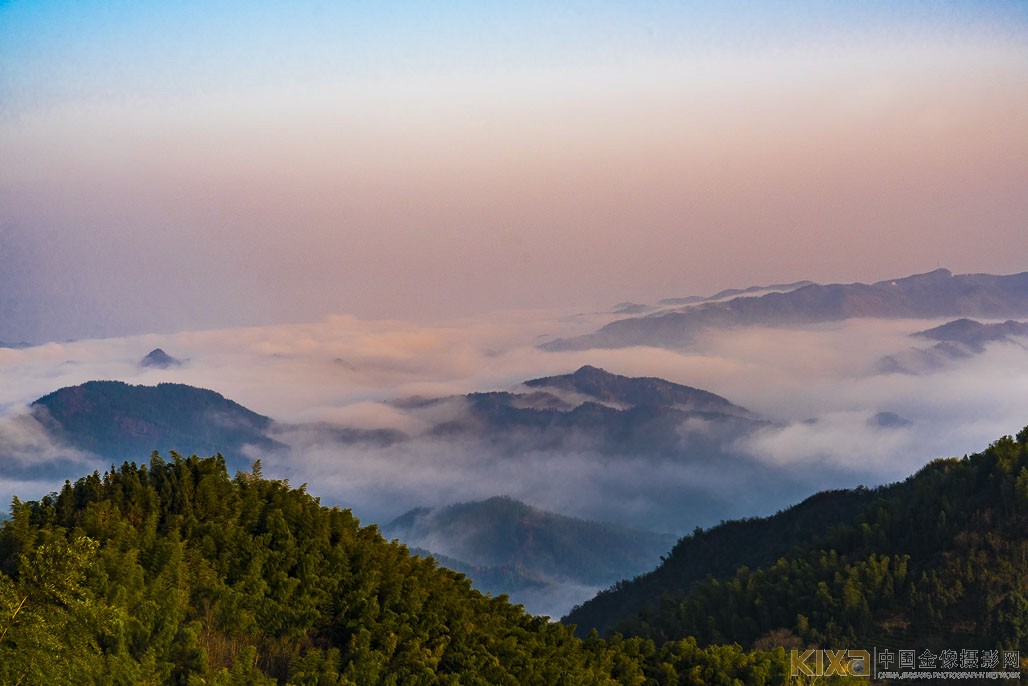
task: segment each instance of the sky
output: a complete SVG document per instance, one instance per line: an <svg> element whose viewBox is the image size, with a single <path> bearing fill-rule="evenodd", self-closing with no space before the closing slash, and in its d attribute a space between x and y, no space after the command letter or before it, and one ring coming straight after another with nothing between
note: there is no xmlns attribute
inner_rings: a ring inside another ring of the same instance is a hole
<svg viewBox="0 0 1028 686"><path fill-rule="evenodd" d="M590 308L801 279L829 282L871 281L947 267L957 273L1028 271L1028 6L1023 2L583 2L579 3L39 2L0 3L0 342L33 342L318 321L332 315L430 322L523 308Z"/></svg>

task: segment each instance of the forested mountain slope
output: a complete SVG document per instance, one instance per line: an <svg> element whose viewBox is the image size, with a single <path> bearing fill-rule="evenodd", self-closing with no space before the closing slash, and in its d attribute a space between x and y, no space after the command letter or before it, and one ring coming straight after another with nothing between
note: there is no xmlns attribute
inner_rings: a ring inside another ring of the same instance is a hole
<svg viewBox="0 0 1028 686"><path fill-rule="evenodd" d="M934 461L903 482L877 489L823 494L770 518L727 523L682 539L658 570L613 588L571 613L565 620L585 630L592 626L662 640L694 635L700 644L736 641L744 645L765 644L769 637L819 645L914 645L936 647L973 645L1028 650L1028 427L1014 438L1004 437L977 455Z"/></svg>
<svg viewBox="0 0 1028 686"><path fill-rule="evenodd" d="M0 526L0 684L341 684L367 686L378 684L677 684L788 683L788 657L784 651L746 653L737 646L702 648L689 639L660 646L646 639L578 640L568 627L529 615L502 597L492 598L473 591L467 579L382 538L375 527L362 528L348 510L323 507L303 489L261 478L259 467L230 479L223 458L183 458L173 454L169 462L155 455L145 467L127 463L103 475L94 473L37 502L12 502L12 517Z"/></svg>
<svg viewBox="0 0 1028 686"><path fill-rule="evenodd" d="M876 495L867 489L821 492L771 517L728 521L707 530L698 529L677 543L666 560L652 572L621 582L573 610L563 621L577 626L578 634L585 636L594 628L607 635L627 619L633 617L643 609L655 606L664 596L677 594L708 577L720 578L732 575L741 566L760 567L802 550L804 545L823 537L833 528L852 520Z"/></svg>

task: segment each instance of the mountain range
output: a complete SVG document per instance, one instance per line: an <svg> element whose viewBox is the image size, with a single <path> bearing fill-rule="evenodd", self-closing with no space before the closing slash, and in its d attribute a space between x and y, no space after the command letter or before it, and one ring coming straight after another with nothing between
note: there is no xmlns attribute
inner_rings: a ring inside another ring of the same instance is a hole
<svg viewBox="0 0 1028 686"><path fill-rule="evenodd" d="M945 268L932 272L868 284L809 284L790 290L755 296L743 295L713 302L703 301L667 311L663 309L648 315L615 320L593 333L549 342L541 346L544 350L559 351L636 346L681 347L690 344L698 334L707 329L755 325L766 326L800 325L862 317L897 318L928 318L963 317L1000 318L1028 315L1028 272L1000 276L984 274L955 275Z"/></svg>
<svg viewBox="0 0 1028 686"><path fill-rule="evenodd" d="M436 422L428 432L434 436L477 435L506 446L506 452L515 452L526 447L556 449L573 441L586 443L601 453L662 454L684 459L696 452L714 449L718 440L767 423L756 415L716 394L655 378L629 378L586 365L572 374L527 380L521 390L471 393L457 398L415 398L395 401L395 407L415 411L457 401L461 403L459 415ZM33 401L31 408L36 417L61 443L114 460L128 456L173 450L186 454L224 454L232 464L242 457L246 447L275 452L286 447L273 436L285 435L292 426L280 424L210 390L166 382L153 386L132 385L118 381L91 381L77 386L63 388ZM416 438L394 429L368 430L328 423L302 424L303 428L340 443L367 442L389 444ZM682 441L681 423L691 418L705 423L691 446Z"/></svg>
<svg viewBox="0 0 1028 686"><path fill-rule="evenodd" d="M528 380L511 390L467 394L459 397L402 399L396 406L428 416L445 416L445 420L431 426L426 436L509 470L513 464L550 471L554 469L577 475L574 490L582 493L575 514L590 519L616 519L631 526L658 531L678 532L733 516L741 516L761 502L773 508L787 503L796 493L811 492L837 476L839 470L829 465L814 474L761 461L739 446L749 436L775 425L770 421L713 393L659 379L625 377L589 365L569 374ZM618 503L619 513L615 517L606 503Z"/></svg>

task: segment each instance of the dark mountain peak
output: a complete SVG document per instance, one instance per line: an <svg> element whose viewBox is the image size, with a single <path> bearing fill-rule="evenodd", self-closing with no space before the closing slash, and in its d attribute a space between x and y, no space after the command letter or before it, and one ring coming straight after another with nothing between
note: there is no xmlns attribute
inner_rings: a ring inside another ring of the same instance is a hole
<svg viewBox="0 0 1028 686"><path fill-rule="evenodd" d="M730 414L749 414L746 410L713 393L654 377L629 377L615 374L591 365L584 365L571 374L547 377L526 381L524 385L533 388L545 388L582 394L602 403L633 407L640 406L677 407L693 411L709 411Z"/></svg>
<svg viewBox="0 0 1028 686"><path fill-rule="evenodd" d="M569 375L565 375L565 378L569 378L573 387L596 397L601 398L605 388L609 388L630 381L629 377L615 374L591 365L584 365ZM559 379L563 377L549 377L553 379Z"/></svg>
<svg viewBox="0 0 1028 686"><path fill-rule="evenodd" d="M583 365L573 373L573 376L578 377L592 377L603 376L612 377L617 375L612 374L601 368L590 365Z"/></svg>
<svg viewBox="0 0 1028 686"><path fill-rule="evenodd" d="M146 355L139 363L141 367L153 367L163 369L177 367L182 365L183 361L169 355L161 348L155 348Z"/></svg>
<svg viewBox="0 0 1028 686"><path fill-rule="evenodd" d="M76 386L62 388L34 401L32 405L45 405L53 411L59 412L65 409L64 402L74 406L74 400L82 400L98 406L134 405L143 412L161 404L170 409L188 403L192 412L210 409L228 409L258 421L271 421L266 417L259 415L211 390L179 383L162 382L155 386L133 385L117 380L92 380Z"/></svg>
<svg viewBox="0 0 1028 686"><path fill-rule="evenodd" d="M511 511L520 513L527 512L539 513L541 511L525 503L507 495L497 495L480 502L486 510L492 510Z"/></svg>
<svg viewBox="0 0 1028 686"><path fill-rule="evenodd" d="M176 383L162 383L155 386L131 385L121 381L97 380L57 390L32 402L33 411L46 413L59 428L60 437L70 445L114 459L125 457L136 459L155 450L162 452L174 450L184 454L194 453L208 455L220 451L227 457L242 457L242 448L250 444L267 450L282 447L266 435L272 423L269 418L252 411L214 391Z"/></svg>
<svg viewBox="0 0 1028 686"><path fill-rule="evenodd" d="M929 348L913 348L881 358L877 364L878 371L884 373L922 374L944 368L952 361L965 359L984 352L990 343L1021 343L1017 340L1028 337L1028 322L1009 320L999 323L984 323L968 318L960 318L926 330L915 332L911 336L937 342Z"/></svg>

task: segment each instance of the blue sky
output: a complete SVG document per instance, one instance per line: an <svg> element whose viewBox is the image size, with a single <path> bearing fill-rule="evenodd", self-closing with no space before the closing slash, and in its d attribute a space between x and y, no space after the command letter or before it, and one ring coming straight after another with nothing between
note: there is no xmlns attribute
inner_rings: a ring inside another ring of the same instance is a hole
<svg viewBox="0 0 1028 686"><path fill-rule="evenodd" d="M1024 2L648 2L626 3L353 2L345 3L276 2L42 2L4 2L0 9L3 100L10 106L48 100L190 93L289 82L425 71L607 64L649 57L666 57L701 52L760 50L821 42L839 45L892 37L900 41L928 35L957 36L977 32L1025 41L1028 7Z"/></svg>

